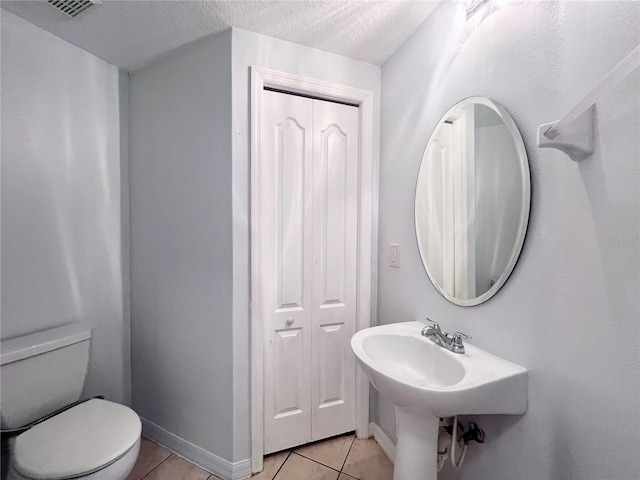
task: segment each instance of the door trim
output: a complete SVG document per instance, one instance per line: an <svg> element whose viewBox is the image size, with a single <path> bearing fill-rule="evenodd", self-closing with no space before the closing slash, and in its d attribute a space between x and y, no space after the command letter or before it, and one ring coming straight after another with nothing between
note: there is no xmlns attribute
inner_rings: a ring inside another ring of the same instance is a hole
<svg viewBox="0 0 640 480"><path fill-rule="evenodd" d="M263 454L264 420L263 416L264 388L263 362L264 354L264 326L259 307L262 297L261 285L256 274L260 269L257 247L260 243L259 204L261 151L262 95L265 87L339 102L355 104L359 110L359 138L360 144L358 226L358 278L356 331L370 327L376 303L375 285L373 278L377 259L374 241L377 231L377 223L373 219L377 190L376 167L373 156L373 92L341 85L298 75L252 66L251 71L251 415L252 471L257 472L263 469ZM369 381L361 370L356 366L356 435L361 438L369 437Z"/></svg>

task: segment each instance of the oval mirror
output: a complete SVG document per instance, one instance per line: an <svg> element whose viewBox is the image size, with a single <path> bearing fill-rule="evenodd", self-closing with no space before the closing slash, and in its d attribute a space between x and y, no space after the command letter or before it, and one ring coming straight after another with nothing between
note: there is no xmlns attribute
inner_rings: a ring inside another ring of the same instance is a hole
<svg viewBox="0 0 640 480"><path fill-rule="evenodd" d="M415 203L415 219L417 240L421 257L429 278L438 291L451 302L465 306L477 305L491 298L504 284L515 266L523 244L529 217L530 193L530 178L528 161L523 141L515 122L503 107L486 97L470 97L453 106L440 120L429 140L422 159L417 181Z"/></svg>

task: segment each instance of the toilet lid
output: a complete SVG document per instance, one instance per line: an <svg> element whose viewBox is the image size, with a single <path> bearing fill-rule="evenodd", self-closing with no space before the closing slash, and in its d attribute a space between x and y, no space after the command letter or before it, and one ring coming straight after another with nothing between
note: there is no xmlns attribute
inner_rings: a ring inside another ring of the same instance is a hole
<svg viewBox="0 0 640 480"><path fill-rule="evenodd" d="M141 436L141 423L137 414L128 407L105 400L93 399L80 404L37 425L15 438L13 448L13 464L17 471L23 475L35 479L48 479L52 480L84 475L105 467L124 455Z"/></svg>

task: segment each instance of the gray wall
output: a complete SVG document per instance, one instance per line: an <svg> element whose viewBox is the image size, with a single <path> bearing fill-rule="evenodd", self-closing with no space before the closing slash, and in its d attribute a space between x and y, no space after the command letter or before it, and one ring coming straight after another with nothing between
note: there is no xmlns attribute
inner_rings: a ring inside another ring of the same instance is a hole
<svg viewBox="0 0 640 480"><path fill-rule="evenodd" d="M185 47L167 57L131 74L130 115L130 165L132 349L133 406L144 419L189 442L226 459L232 459L232 313L231 116L231 32L227 31Z"/></svg>
<svg viewBox="0 0 640 480"><path fill-rule="evenodd" d="M234 378L234 460L250 458L250 302L250 221L249 216L250 188L250 66L257 66L305 76L372 91L374 100L373 147L374 164L378 163L379 151L380 107L380 67L304 46L239 29L233 29L233 242L234 246L233 265L233 334L234 356L233 370Z"/></svg>
<svg viewBox="0 0 640 480"><path fill-rule="evenodd" d="M85 385L85 395L102 393L114 401L129 402L126 326L123 316L123 294L121 254L120 141L119 81L117 68L6 11L2 11L2 92L2 147L2 210L1 214L2 242L2 338L9 338L85 319L93 326L90 363Z"/></svg>
<svg viewBox="0 0 640 480"><path fill-rule="evenodd" d="M529 408L525 416L478 416L477 421L486 430L487 444L470 446L463 468L454 472L448 465L440 478L494 479L627 479L640 477L638 426L640 422L639 364L640 190L638 170L640 117L638 69L598 101L595 154L577 164L559 151L535 147L537 125L559 119L584 97L637 44L640 37L640 2L566 2L517 2L495 12L476 29L462 29L452 1L443 3L383 67L378 319L380 323L414 320L429 316L449 331L461 330L475 337L471 343L529 369ZM474 307L459 307L445 301L431 285L421 263L415 241L413 214L414 185L423 149L440 116L458 100L473 95L488 95L508 109L522 132L530 161L533 193L529 228L521 258L506 286L487 303ZM391 438L395 438L395 421L392 406L380 398L376 419ZM403 257L401 269L388 268L386 253L388 243L400 243Z"/></svg>

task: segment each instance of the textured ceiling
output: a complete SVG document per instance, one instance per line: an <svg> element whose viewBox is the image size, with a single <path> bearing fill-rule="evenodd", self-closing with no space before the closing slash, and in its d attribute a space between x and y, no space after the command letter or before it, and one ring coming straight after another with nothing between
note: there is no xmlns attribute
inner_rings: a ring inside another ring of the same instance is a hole
<svg viewBox="0 0 640 480"><path fill-rule="evenodd" d="M184 1L118 1L104 0L102 4L92 7L74 19L69 19L42 1L24 1L2 0L3 8L123 69L136 69L180 46L231 27L243 29L290 41L381 66L428 16L439 2L430 0L338 1L313 0L301 1L268 0Z"/></svg>

